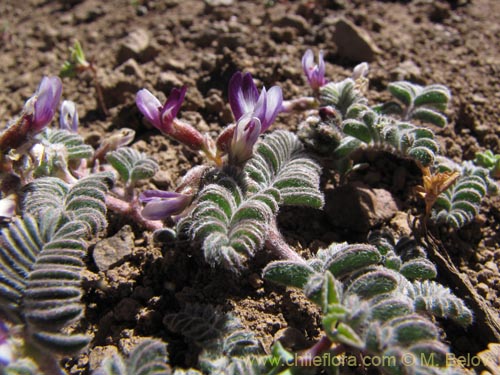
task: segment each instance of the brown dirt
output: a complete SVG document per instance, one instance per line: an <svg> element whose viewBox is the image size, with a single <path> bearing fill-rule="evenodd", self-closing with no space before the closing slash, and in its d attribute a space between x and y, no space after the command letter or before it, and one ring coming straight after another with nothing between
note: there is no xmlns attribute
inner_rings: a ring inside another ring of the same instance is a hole
<svg viewBox="0 0 500 375"><path fill-rule="evenodd" d="M143 121L134 103L136 90L145 87L156 93L168 93L173 86L188 85L188 93L179 116L214 136L232 119L227 101L227 83L235 70L248 71L266 88L279 83L287 99L300 96L307 89L299 61L307 48L326 51L327 74L333 81L347 77L355 63L339 54L333 40L333 20L342 15L367 32L381 51L370 65L370 94L373 101L387 97L386 86L391 80L406 79L422 84L440 83L449 86L453 96L449 112L450 125L437 132L445 154L458 161L472 159L476 151L488 149L500 154L500 98L499 91L500 61L499 22L500 2L496 0L404 1L268 1L236 1L230 6L211 6L196 0L145 0L23 1L3 0L0 5L0 123L4 124L21 110L25 100L33 93L42 76L57 74L75 38L80 40L87 54L97 65L110 115L104 119L97 105L90 75L64 81L63 97L77 102L83 134L94 146L110 132L125 126L136 130L136 148L149 153L160 163L161 171L150 186L170 190L192 164L199 161L198 156L160 135ZM159 248L153 245L151 235L136 226L134 251L122 264L99 274L89 257L85 284L88 309L82 327L95 337L90 347L114 345L125 352L139 336L156 336L175 343L179 338L171 335L162 324L164 314L177 311L186 302L209 303L233 312L269 346L278 332L287 327L297 328L309 340L318 336L317 314L312 306L297 293L262 282L258 275L268 259L266 254L260 255L242 280L209 268L195 248L183 243L174 248ZM500 309L500 247L500 198L494 197L486 202L477 221L456 233L444 234L443 240L457 267L464 272L492 308ZM332 241L350 240L360 236L332 227L323 213L289 209L280 215L280 225L288 241L299 251L309 254ZM129 34L138 30L144 30L149 38L148 48L135 56L123 48ZM89 373L89 357L86 353L67 361L66 367L73 375ZM474 352L485 348L486 343L473 337L474 347L464 345L465 335L474 336L474 332L460 333L455 337L457 350ZM281 114L275 126L294 130L304 116L300 114ZM107 235L112 235L128 222L124 219L113 218ZM172 358L177 365L189 364L188 355L178 354ZM400 192L399 198L407 207L419 203Z"/></svg>

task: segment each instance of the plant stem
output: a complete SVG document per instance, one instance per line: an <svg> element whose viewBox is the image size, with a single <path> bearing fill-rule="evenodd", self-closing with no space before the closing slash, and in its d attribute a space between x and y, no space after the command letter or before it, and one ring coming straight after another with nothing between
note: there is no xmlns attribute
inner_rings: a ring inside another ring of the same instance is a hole
<svg viewBox="0 0 500 375"><path fill-rule="evenodd" d="M317 108L319 104L317 100L313 97L302 97L295 99L287 100L283 101L282 106L282 112L302 111L310 109Z"/></svg>
<svg viewBox="0 0 500 375"><path fill-rule="evenodd" d="M94 84L97 96L98 103L101 110L105 116L109 116L109 112L105 104L101 86L100 87L99 81L97 75L97 70L93 64L90 64L90 69L92 73Z"/></svg>
<svg viewBox="0 0 500 375"><path fill-rule="evenodd" d="M148 230L153 231L163 228L163 223L160 221L146 220L141 214L141 207L139 203L136 199L131 202L127 202L107 194L106 199L106 205L108 209L121 215L127 216L135 222Z"/></svg>
<svg viewBox="0 0 500 375"><path fill-rule="evenodd" d="M313 366L314 362L314 358L320 357L324 353L330 350L333 343L325 334L320 340L300 356L296 359L295 364L297 366ZM336 344L329 354L335 356L345 351L345 347L341 344Z"/></svg>
<svg viewBox="0 0 500 375"><path fill-rule="evenodd" d="M302 263L306 264L306 261L286 243L282 236L277 227L276 219L274 217L270 223L267 233L267 238L265 242L265 246L275 254L278 258L288 260L292 260L296 262Z"/></svg>

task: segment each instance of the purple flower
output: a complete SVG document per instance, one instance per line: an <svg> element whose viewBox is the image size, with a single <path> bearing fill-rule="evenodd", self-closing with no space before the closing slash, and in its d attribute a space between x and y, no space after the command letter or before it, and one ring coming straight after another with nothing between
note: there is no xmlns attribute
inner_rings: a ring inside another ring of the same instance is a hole
<svg viewBox="0 0 500 375"><path fill-rule="evenodd" d="M302 61L302 65L304 72L311 87L315 92L322 86L326 84L325 73L325 66L323 56L323 51L320 51L318 55L318 63L316 66L314 63L314 55L311 49L308 49L303 56Z"/></svg>
<svg viewBox="0 0 500 375"><path fill-rule="evenodd" d="M50 122L53 118L61 96L62 90L62 83L59 77L48 77L44 76L35 94L26 102L25 109L27 114L30 115L30 131L33 133L37 133L44 129Z"/></svg>
<svg viewBox="0 0 500 375"><path fill-rule="evenodd" d="M171 92L163 107L160 102L151 92L146 89L143 89L137 92L136 99L136 105L150 123L165 134L170 134L172 131L172 124L178 113L184 99L187 88L185 86L180 89L174 88Z"/></svg>
<svg viewBox="0 0 500 375"><path fill-rule="evenodd" d="M76 108L76 104L72 101L68 100L64 100L61 105L60 110L60 128L67 130L74 133L77 133L78 129L79 122L78 113Z"/></svg>
<svg viewBox="0 0 500 375"><path fill-rule="evenodd" d="M0 320L0 366L6 366L10 364L13 360L12 349L10 345L7 340L8 336L8 330L6 326L3 321Z"/></svg>
<svg viewBox="0 0 500 375"><path fill-rule="evenodd" d="M230 164L235 165L241 164L248 160L253 154L253 148L261 132L261 122L257 117L253 117L250 112L239 119L235 128L229 150L229 158Z"/></svg>
<svg viewBox="0 0 500 375"><path fill-rule="evenodd" d="M263 88L260 95L250 73L246 73L236 72L232 77L229 83L229 102L234 116L237 122L245 115L248 114L259 119L261 124L261 133L267 130L282 108L283 97L281 88L277 86L273 86L267 91Z"/></svg>
<svg viewBox="0 0 500 375"><path fill-rule="evenodd" d="M141 202L146 204L141 214L145 218L149 220L161 220L173 215L179 214L190 205L193 197L192 195L184 194L175 192L155 190L147 190L140 194L139 199Z"/></svg>

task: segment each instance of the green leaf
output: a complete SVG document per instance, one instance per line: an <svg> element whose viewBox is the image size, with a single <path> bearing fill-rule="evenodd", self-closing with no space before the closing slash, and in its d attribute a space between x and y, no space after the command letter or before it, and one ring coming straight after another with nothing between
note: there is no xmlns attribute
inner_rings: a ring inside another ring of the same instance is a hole
<svg viewBox="0 0 500 375"><path fill-rule="evenodd" d="M346 294L355 294L364 299L373 297L379 294L388 293L394 290L398 285L398 279L397 274L386 269L379 268L379 269L369 272L363 274L354 280L347 289Z"/></svg>
<svg viewBox="0 0 500 375"><path fill-rule="evenodd" d="M371 317L376 320L383 322L390 320L399 316L403 316L411 314L414 310L412 301L407 298L395 297L389 297L383 299L377 303L373 304L370 309Z"/></svg>
<svg viewBox="0 0 500 375"><path fill-rule="evenodd" d="M449 90L445 86L441 85L431 85L426 87L415 97L413 102L415 106L420 107L418 106L428 105L438 109L442 110L446 109L447 104L449 101L451 96Z"/></svg>
<svg viewBox="0 0 500 375"><path fill-rule="evenodd" d="M399 270L401 274L410 280L421 279L433 279L437 276L437 272L436 268L433 263L426 259L422 258L416 258L418 259L413 259L404 263Z"/></svg>
<svg viewBox="0 0 500 375"><path fill-rule="evenodd" d="M391 326L393 327L397 342L405 346L412 343L416 343L422 341L427 341L438 340L439 334L437 327L429 321L422 318L417 315L410 315L403 317L394 319L390 321Z"/></svg>
<svg viewBox="0 0 500 375"><path fill-rule="evenodd" d="M333 155L334 158L343 158L349 155L350 154L354 151L360 148L363 144L363 142L358 139L351 136L346 136L346 137L342 139L340 145L334 150Z"/></svg>
<svg viewBox="0 0 500 375"><path fill-rule="evenodd" d="M348 325L340 321L336 328L330 326L325 327L325 331L328 336L332 341L341 343L355 348L362 349L364 346L364 342L352 328Z"/></svg>
<svg viewBox="0 0 500 375"><path fill-rule="evenodd" d="M356 138L360 140L365 143L369 143L372 139L372 135L370 130L364 122L354 119L348 119L342 122L342 129L345 134Z"/></svg>
<svg viewBox="0 0 500 375"><path fill-rule="evenodd" d="M378 264L382 259L380 254L376 247L369 245L359 244L350 246L342 252L337 253L330 259L326 265L326 268L336 277L340 277L368 266Z"/></svg>
<svg viewBox="0 0 500 375"><path fill-rule="evenodd" d="M316 272L306 264L290 261L276 261L268 264L263 271L263 277L268 280L287 286L297 287L302 289L304 287L311 275Z"/></svg>
<svg viewBox="0 0 500 375"><path fill-rule="evenodd" d="M431 123L437 126L442 128L447 125L447 118L440 113L434 110L427 108L418 108L412 111L411 118L413 119L417 119L422 121Z"/></svg>
<svg viewBox="0 0 500 375"><path fill-rule="evenodd" d="M412 104L415 93L415 89L411 83L404 81L394 82L388 85L388 89L391 94L407 106L409 106Z"/></svg>
<svg viewBox="0 0 500 375"><path fill-rule="evenodd" d="M133 184L142 179L152 178L159 168L157 163L146 155L135 150L129 147L122 147L115 151L109 152L106 155L106 159L118 173L123 181L128 184Z"/></svg>

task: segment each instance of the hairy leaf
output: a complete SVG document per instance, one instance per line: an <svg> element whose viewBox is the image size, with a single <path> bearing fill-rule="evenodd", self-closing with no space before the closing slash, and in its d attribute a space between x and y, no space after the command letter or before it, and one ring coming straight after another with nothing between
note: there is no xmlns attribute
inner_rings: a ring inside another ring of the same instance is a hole
<svg viewBox="0 0 500 375"><path fill-rule="evenodd" d="M464 326L471 325L473 318L473 314L466 306L464 302L453 294L449 289L433 281L424 280L426 281L415 281L409 286L407 291L410 298L414 300L415 309L418 311L424 311L441 318L449 318Z"/></svg>
<svg viewBox="0 0 500 375"><path fill-rule="evenodd" d="M120 356L116 354L105 359L97 370L92 373L92 375L171 375L170 367L167 365L168 359L165 344L158 340L146 339L138 344L132 351L127 361Z"/></svg>
<svg viewBox="0 0 500 375"><path fill-rule="evenodd" d="M120 176L123 181L128 184L133 184L139 180L152 178L159 168L157 163L154 160L130 147L122 147L117 150L106 154L106 160L113 166Z"/></svg>
<svg viewBox="0 0 500 375"><path fill-rule="evenodd" d="M27 185L24 190L23 205L26 212L34 216L41 222L40 227L47 228L53 225L59 225L58 222L65 222L75 220L79 220L87 224L89 233L96 233L102 230L106 227L107 223L105 215L106 211L105 199L105 195L112 177L109 173L102 173L89 176L80 180L71 186L57 178L51 177L40 178ZM54 220L51 224L49 219Z"/></svg>
<svg viewBox="0 0 500 375"><path fill-rule="evenodd" d="M263 277L266 279L282 285L295 287L299 288L303 288L311 275L315 273L314 269L306 264L290 261L275 261L268 264L263 271Z"/></svg>

